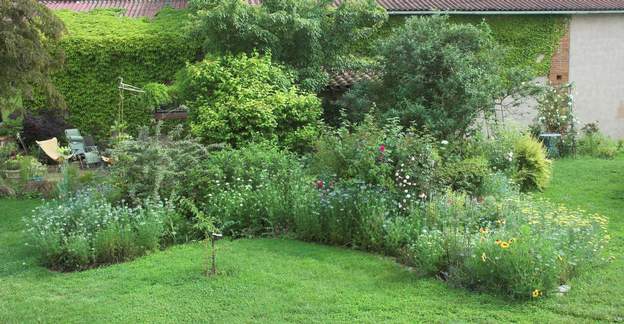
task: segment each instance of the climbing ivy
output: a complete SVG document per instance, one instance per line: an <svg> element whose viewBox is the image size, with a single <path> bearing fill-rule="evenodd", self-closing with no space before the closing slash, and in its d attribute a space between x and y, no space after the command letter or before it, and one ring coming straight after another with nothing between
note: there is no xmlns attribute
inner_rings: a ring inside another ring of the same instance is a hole
<svg viewBox="0 0 624 324"><path fill-rule="evenodd" d="M556 15L450 15L451 22L462 23L479 24L484 21L488 24L496 41L506 48L504 63L509 67L514 66L525 67L533 71L536 76L547 76L550 70L551 59L558 47L559 41L565 33L568 20L568 16ZM385 35L401 23L410 16L391 16L385 29L381 32L381 36Z"/></svg>
<svg viewBox="0 0 624 324"><path fill-rule="evenodd" d="M97 10L85 13L80 13L62 10L56 12L66 25L68 33L61 41L60 45L65 53L65 67L53 76L53 83L65 98L69 111L69 121L74 125L100 139L106 138L115 119L119 105L118 78L123 77L125 83L142 86L150 82L168 83L173 79L176 72L188 62L195 60L200 46L189 38L185 30L188 22L186 10L175 10L166 7L152 20L145 18L140 19L123 17L120 10ZM147 124L152 117L151 106L137 104L137 98L130 94L126 94L124 102L125 120L131 132L139 126ZM40 108L44 105L41 100L31 104Z"/></svg>

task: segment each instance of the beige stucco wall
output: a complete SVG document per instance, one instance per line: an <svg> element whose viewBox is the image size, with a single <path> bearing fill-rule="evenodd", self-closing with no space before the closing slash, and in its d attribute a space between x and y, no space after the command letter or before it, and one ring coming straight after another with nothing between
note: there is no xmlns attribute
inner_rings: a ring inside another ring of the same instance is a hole
<svg viewBox="0 0 624 324"><path fill-rule="evenodd" d="M602 132L616 138L624 138L624 14L616 14L610 15L601 14L597 15L576 15L572 17L570 25L570 81L575 84L575 104L576 114L582 124L598 120Z"/></svg>

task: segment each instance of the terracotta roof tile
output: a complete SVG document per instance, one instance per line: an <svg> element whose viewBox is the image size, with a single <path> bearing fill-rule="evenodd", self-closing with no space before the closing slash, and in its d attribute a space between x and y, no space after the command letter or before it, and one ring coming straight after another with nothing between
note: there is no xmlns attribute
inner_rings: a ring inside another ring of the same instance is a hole
<svg viewBox="0 0 624 324"><path fill-rule="evenodd" d="M376 73L372 71L344 71L333 74L331 79L327 87L334 90L339 90L349 88L354 84L360 81L365 80L369 80L373 79L377 77Z"/></svg>
<svg viewBox="0 0 624 324"><path fill-rule="evenodd" d="M522 12L541 11L609 11L624 10L624 0L377 0L378 3L389 11L399 12L412 11L469 11L473 12L488 11L518 11ZM83 1L67 0L44 0L40 1L52 9L67 9L79 11L86 11L98 8L119 8L126 9L126 16L135 17L145 16L152 17L166 5L176 8L186 8L189 0L87 0ZM247 0L251 5L260 5L263 0ZM335 0L334 3L338 4L342 0Z"/></svg>
<svg viewBox="0 0 624 324"><path fill-rule="evenodd" d="M379 4L389 11L427 11L431 10L450 11L558 11L603 11L624 10L624 0L377 0Z"/></svg>
<svg viewBox="0 0 624 324"><path fill-rule="evenodd" d="M51 9L65 9L77 11L87 11L95 9L101 9L116 8L125 9L125 15L131 17L154 17L156 13L166 6L170 6L176 9L186 8L188 4L187 0L88 0L82 1L60 0L44 0L39 2L41 2Z"/></svg>

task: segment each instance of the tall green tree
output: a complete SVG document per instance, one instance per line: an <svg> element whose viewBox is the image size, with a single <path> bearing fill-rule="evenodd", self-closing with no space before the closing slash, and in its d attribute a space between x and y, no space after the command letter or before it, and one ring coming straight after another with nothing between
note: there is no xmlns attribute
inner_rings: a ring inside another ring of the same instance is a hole
<svg viewBox="0 0 624 324"><path fill-rule="evenodd" d="M497 98L503 95L505 84L501 50L494 41L487 25L477 26L451 23L446 16L409 18L404 25L394 29L390 35L381 41L378 47L380 65L379 78L358 84L343 98L342 103L349 115L356 120L373 108L382 119L398 118L405 127L415 126L426 129L438 138L445 139L457 138L467 134L477 118L482 115L489 115L493 114Z"/></svg>
<svg viewBox="0 0 624 324"><path fill-rule="evenodd" d="M50 79L50 73L62 65L63 61L63 55L55 44L62 36L65 30L64 24L47 8L35 0L0 0L0 63L2 67L0 71L0 99L5 103L17 96L31 97L34 88L41 89L56 104L62 104L62 98L55 89Z"/></svg>
<svg viewBox="0 0 624 324"><path fill-rule="evenodd" d="M196 9L194 29L196 36L203 40L205 49L210 52L225 53L251 53L255 51L262 53L271 52L273 59L294 69L297 73L297 80L303 90L318 91L327 85L329 72L333 70L360 66L367 63L355 54L364 47L362 43L372 36L387 20L387 12L373 0L353 0L341 1L339 5L335 5L333 0L263 0L261 5L254 6L243 0L191 0L192 7Z"/></svg>

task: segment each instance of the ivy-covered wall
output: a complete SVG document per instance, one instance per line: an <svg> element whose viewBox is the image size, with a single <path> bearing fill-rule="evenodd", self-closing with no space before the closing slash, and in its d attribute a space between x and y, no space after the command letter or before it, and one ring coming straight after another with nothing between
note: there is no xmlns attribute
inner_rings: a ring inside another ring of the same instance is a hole
<svg viewBox="0 0 624 324"><path fill-rule="evenodd" d="M68 33L61 42L66 57L64 69L53 76L54 82L67 101L70 122L76 126L100 139L104 139L108 136L118 110L119 98L117 87L119 77L123 77L126 83L142 86L150 82L167 83L173 79L176 72L188 62L196 60L201 46L188 37L187 28L189 11L185 10L176 10L165 8L152 20L123 17L118 10L98 10L80 13L65 10L56 12L66 24ZM550 68L551 58L566 28L567 17L542 15L520 16L479 16L471 15L461 16L453 15L452 20L462 23L479 23L484 20L489 24L496 39L507 48L506 61L510 65L530 67L539 76L546 76ZM134 104L130 98L125 104L125 118L131 129L147 123L152 117L151 109ZM408 16L392 16L387 26L380 34L389 33L392 28L402 23ZM44 102L33 102L35 108L43 108Z"/></svg>
<svg viewBox="0 0 624 324"><path fill-rule="evenodd" d="M65 53L65 67L53 76L54 83L59 91L64 95L69 111L69 121L84 132L89 133L99 139L105 139L109 134L117 113L119 101L118 78L123 77L126 83L142 86L150 82L170 82L174 77L175 73L189 61L194 61L199 51L200 45L189 39L185 30L188 20L188 11L165 8L153 20L122 17L119 10L99 10L83 13L60 11L56 12L66 25L68 32L61 43ZM131 129L148 123L152 116L151 109L134 104L131 98L125 101L125 119ZM34 105L40 107L44 104L39 102ZM133 97L127 94L126 98Z"/></svg>
<svg viewBox="0 0 624 324"><path fill-rule="evenodd" d="M520 66L532 69L536 76L547 76L550 69L551 59L558 47L559 41L565 33L569 17L560 15L451 15L451 20L460 23L480 24L483 20L489 25L496 40L507 49L505 61L509 66ZM382 33L386 33L403 22L408 16L391 16L387 27Z"/></svg>

